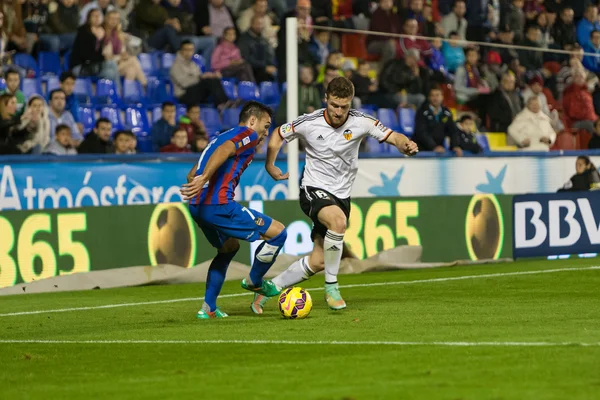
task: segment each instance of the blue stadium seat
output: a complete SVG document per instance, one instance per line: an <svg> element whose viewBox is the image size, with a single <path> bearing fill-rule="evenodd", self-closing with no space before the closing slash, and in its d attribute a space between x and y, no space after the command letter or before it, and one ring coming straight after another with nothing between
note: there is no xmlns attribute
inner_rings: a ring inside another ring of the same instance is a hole
<svg viewBox="0 0 600 400"><path fill-rule="evenodd" d="M141 151L146 152L151 151L152 147L151 141L149 141L150 125L144 108L140 107L128 107L125 112L125 126L127 129L131 129L138 139L138 147Z"/></svg>
<svg viewBox="0 0 600 400"><path fill-rule="evenodd" d="M376 154L387 153L388 151L387 147L385 143L381 143L376 139L372 137L368 136L366 140L367 140L367 145L370 153Z"/></svg>
<svg viewBox="0 0 600 400"><path fill-rule="evenodd" d="M245 101L254 100L259 100L258 91L255 83L253 82L243 81L238 84L238 97Z"/></svg>
<svg viewBox="0 0 600 400"><path fill-rule="evenodd" d="M478 144L482 147L483 151L484 152L488 152L490 151L490 147L487 135L485 134L477 134L476 137Z"/></svg>
<svg viewBox="0 0 600 400"><path fill-rule="evenodd" d="M68 50L63 56L63 71L69 71L70 69L69 63L71 54L71 50Z"/></svg>
<svg viewBox="0 0 600 400"><path fill-rule="evenodd" d="M220 118L219 113L215 108L206 107L201 108L200 118L204 123L209 134L216 132L221 131L222 127Z"/></svg>
<svg viewBox="0 0 600 400"><path fill-rule="evenodd" d="M147 78L154 76L158 76L159 72L159 69L157 64L155 55L148 53L141 53L138 55L138 59L145 74Z"/></svg>
<svg viewBox="0 0 600 400"><path fill-rule="evenodd" d="M37 78L27 78L22 81L22 89L24 96L28 99L31 95L36 94L44 96L43 95L43 93L42 88L40 82Z"/></svg>
<svg viewBox="0 0 600 400"><path fill-rule="evenodd" d="M401 131L407 136L412 136L414 132L415 116L415 110L412 108L401 108L399 111L399 122L401 127Z"/></svg>
<svg viewBox="0 0 600 400"><path fill-rule="evenodd" d="M396 131L400 131L400 128L395 110L391 109L380 108L377 112L377 117L381 123L391 129Z"/></svg>
<svg viewBox="0 0 600 400"><path fill-rule="evenodd" d="M202 73L203 73L207 71L207 67L206 63L204 59L201 55L197 54L195 54L192 59L196 65L198 65Z"/></svg>
<svg viewBox="0 0 600 400"><path fill-rule="evenodd" d="M91 80L88 78L77 78L75 82L73 93L74 93L79 103L86 104L91 104L91 99L93 95L93 90Z"/></svg>
<svg viewBox="0 0 600 400"><path fill-rule="evenodd" d="M96 121L95 118L95 112L92 108L88 107L83 107L79 106L78 109L79 122L80 121L84 127L84 133L91 131L94 127Z"/></svg>
<svg viewBox="0 0 600 400"><path fill-rule="evenodd" d="M136 80L125 80L123 84L123 92L122 99L123 103L128 104L134 104L145 103L146 101L144 94L143 88L140 82Z"/></svg>
<svg viewBox="0 0 600 400"><path fill-rule="evenodd" d="M4 78L0 78L0 91L1 91L5 90L6 86L6 83Z"/></svg>
<svg viewBox="0 0 600 400"><path fill-rule="evenodd" d="M230 80L222 80L222 85L225 92L227 96L230 100L234 100L237 98L236 93L236 88L234 83Z"/></svg>
<svg viewBox="0 0 600 400"><path fill-rule="evenodd" d="M278 84L273 82L262 82L260 85L260 101L265 104L274 105L278 105L280 101L281 96L279 91Z"/></svg>
<svg viewBox="0 0 600 400"><path fill-rule="evenodd" d="M168 93L166 83L159 78L153 77L149 77L148 80L146 97L150 105L154 106L159 105L166 101L172 101L172 96Z"/></svg>
<svg viewBox="0 0 600 400"><path fill-rule="evenodd" d="M42 78L47 78L55 76L58 77L62 70L60 57L58 53L52 52L40 52L38 56L40 72Z"/></svg>
<svg viewBox="0 0 600 400"><path fill-rule="evenodd" d="M161 57L161 75L164 76L169 76L169 72L172 65L176 57L176 55L172 53L163 53Z"/></svg>
<svg viewBox="0 0 600 400"><path fill-rule="evenodd" d="M32 70L35 72L35 76L38 77L40 76L39 68L37 63L35 59L29 54L25 53L16 53L13 57L13 63L27 70Z"/></svg>
<svg viewBox="0 0 600 400"><path fill-rule="evenodd" d="M56 89L60 89L60 84L59 77L55 76L49 76L46 82L46 93L48 96L50 92Z"/></svg>
<svg viewBox="0 0 600 400"><path fill-rule="evenodd" d="M225 108L222 113L222 129L228 130L238 125L239 121L239 115L241 111L241 108Z"/></svg>
<svg viewBox="0 0 600 400"><path fill-rule="evenodd" d="M113 131L118 130L123 128L123 125L119 109L115 107L103 107L100 112L100 116L106 118L110 120L112 124Z"/></svg>
<svg viewBox="0 0 600 400"><path fill-rule="evenodd" d="M137 141L137 148L138 152L143 153L149 153L153 152L153 147L150 132L143 131L135 132L135 133Z"/></svg>
<svg viewBox="0 0 600 400"><path fill-rule="evenodd" d="M159 105L157 106L155 106L152 110L152 122L154 123L161 119L162 115L161 110L161 106Z"/></svg>
<svg viewBox="0 0 600 400"><path fill-rule="evenodd" d="M106 79L100 79L97 83L96 91L95 102L100 105L113 104L119 104L119 97L117 89L115 84L112 80Z"/></svg>

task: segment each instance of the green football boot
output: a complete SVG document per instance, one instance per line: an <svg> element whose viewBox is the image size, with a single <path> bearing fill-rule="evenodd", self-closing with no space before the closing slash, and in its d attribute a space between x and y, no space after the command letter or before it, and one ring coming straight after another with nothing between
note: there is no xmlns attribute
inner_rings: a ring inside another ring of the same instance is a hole
<svg viewBox="0 0 600 400"><path fill-rule="evenodd" d="M229 315L223 312L218 308L216 308L215 311L211 312L207 312L201 309L197 314L197 318L200 319L204 319L223 318L227 318L228 316Z"/></svg>
<svg viewBox="0 0 600 400"><path fill-rule="evenodd" d="M265 303L269 300L269 297L263 295L258 293L254 293L254 299L250 307L253 313L258 314L262 314Z"/></svg>
<svg viewBox="0 0 600 400"><path fill-rule="evenodd" d="M276 286L272 281L268 280L263 280L261 287L257 287L251 286L247 284L246 278L244 278L241 283L242 288L268 297L272 297L276 296L280 294L280 290L278 290Z"/></svg>
<svg viewBox="0 0 600 400"><path fill-rule="evenodd" d="M346 304L342 297L340 293L339 288L337 283L333 284L329 284L325 283L325 299L330 309L335 310L340 310L346 308Z"/></svg>

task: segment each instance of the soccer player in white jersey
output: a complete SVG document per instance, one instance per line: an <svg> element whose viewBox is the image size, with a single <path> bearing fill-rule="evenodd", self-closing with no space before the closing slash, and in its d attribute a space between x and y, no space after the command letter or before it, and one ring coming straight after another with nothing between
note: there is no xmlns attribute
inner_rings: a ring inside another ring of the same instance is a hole
<svg viewBox="0 0 600 400"><path fill-rule="evenodd" d="M344 243L344 235L350 213L350 196L358 168L359 147L362 140L368 135L393 145L402 153L409 156L415 155L418 151L417 145L405 136L386 127L375 118L350 108L354 95L354 87L351 81L344 77L337 77L330 82L326 91L326 108L302 116L292 122L280 126L270 139L268 146L266 169L275 180L283 180L289 177L275 166L276 157L283 144L284 140L288 142L298 138L302 139L306 146L306 164L300 188L300 205L303 211L313 222L312 239L314 243L314 248L311 254L293 263L288 269L272 280L280 291L307 279L316 273L325 270L325 299L330 309L339 310L345 308L346 304L339 291L337 279ZM251 307L255 313L260 314L267 299L264 295L256 294Z"/></svg>

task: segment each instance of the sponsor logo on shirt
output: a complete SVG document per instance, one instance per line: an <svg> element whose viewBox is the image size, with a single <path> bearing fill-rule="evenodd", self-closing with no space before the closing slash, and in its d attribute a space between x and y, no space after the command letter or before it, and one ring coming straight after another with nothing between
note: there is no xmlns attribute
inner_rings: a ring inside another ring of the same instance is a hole
<svg viewBox="0 0 600 400"><path fill-rule="evenodd" d="M242 146L244 146L248 144L249 142L250 144L250 137L244 137L242 140Z"/></svg>

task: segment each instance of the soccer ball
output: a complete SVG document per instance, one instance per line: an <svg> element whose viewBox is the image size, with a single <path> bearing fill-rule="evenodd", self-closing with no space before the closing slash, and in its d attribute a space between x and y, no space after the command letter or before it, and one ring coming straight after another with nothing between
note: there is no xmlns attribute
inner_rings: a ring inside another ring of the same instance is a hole
<svg viewBox="0 0 600 400"><path fill-rule="evenodd" d="M279 301L279 309L283 317L287 319L302 319L308 316L312 308L312 300L310 295L307 290L299 287L291 287L286 289L280 294Z"/></svg>

